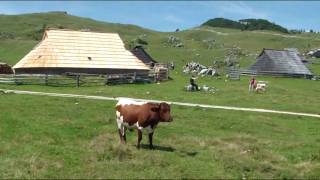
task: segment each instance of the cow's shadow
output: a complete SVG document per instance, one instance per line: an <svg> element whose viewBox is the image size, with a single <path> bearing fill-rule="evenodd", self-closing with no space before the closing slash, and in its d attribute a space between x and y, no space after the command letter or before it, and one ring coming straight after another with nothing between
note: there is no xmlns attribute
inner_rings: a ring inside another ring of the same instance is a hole
<svg viewBox="0 0 320 180"><path fill-rule="evenodd" d="M173 148L172 147L164 146L157 145L153 145L153 149L150 149L149 144L141 144L140 147L142 149L153 150L164 151L169 152L173 152L177 150Z"/></svg>

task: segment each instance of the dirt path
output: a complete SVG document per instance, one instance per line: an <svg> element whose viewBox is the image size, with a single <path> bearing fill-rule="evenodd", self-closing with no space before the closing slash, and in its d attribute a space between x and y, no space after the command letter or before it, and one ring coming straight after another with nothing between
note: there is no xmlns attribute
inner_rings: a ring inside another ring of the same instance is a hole
<svg viewBox="0 0 320 180"><path fill-rule="evenodd" d="M199 107L206 108L219 109L230 110L243 111L252 112L271 113L282 114L300 116L304 116L320 118L320 114L301 113L284 111L271 110L267 109L249 108L234 107L228 106L221 106L202 104L187 103L181 102L174 102L166 101L169 103L176 105L192 107ZM105 100L112 101L116 101L121 98L125 98L132 99L138 101L163 102L159 100L152 100L142 99L123 97L113 97L97 96L81 95L71 94L51 93L40 92L28 91L14 90L0 89L1 92L8 93L23 94L30 95L47 96L60 97L81 98L86 99Z"/></svg>
<svg viewBox="0 0 320 180"><path fill-rule="evenodd" d="M247 31L245 32L250 32L258 34L265 34L270 35L283 37L288 38L307 39L319 40L319 38L311 37L307 37L292 35L283 34L272 32L266 32L260 31L256 30L258 31ZM199 28L193 28L192 30L202 31L206 31L215 33L219 35L225 35L223 36L234 35L238 35L242 33L243 32L236 32L226 33L217 31L213 29Z"/></svg>
<svg viewBox="0 0 320 180"><path fill-rule="evenodd" d="M225 33L221 32L211 29L205 29L199 28L195 28L192 30L205 31L212 32L217 34L220 35L228 36L229 34L230 33Z"/></svg>

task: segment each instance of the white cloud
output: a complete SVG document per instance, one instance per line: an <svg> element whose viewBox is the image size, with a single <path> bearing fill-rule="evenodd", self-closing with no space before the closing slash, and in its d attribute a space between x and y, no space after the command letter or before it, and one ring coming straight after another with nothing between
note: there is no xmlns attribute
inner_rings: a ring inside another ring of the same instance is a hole
<svg viewBox="0 0 320 180"><path fill-rule="evenodd" d="M7 2L2 2L0 5L0 14L14 14L21 13L16 9L14 8L9 5L5 4Z"/></svg>
<svg viewBox="0 0 320 180"><path fill-rule="evenodd" d="M217 6L216 7L218 11L220 16L234 15L241 16L238 18L261 18L265 19L270 18L268 14L267 13L260 10L255 9L249 6L243 2L234 2L228 1L230 2L224 2L220 4Z"/></svg>
<svg viewBox="0 0 320 180"><path fill-rule="evenodd" d="M183 22L183 19L180 18L176 16L171 14L168 14L164 16L164 20L170 22L175 23L179 23Z"/></svg>

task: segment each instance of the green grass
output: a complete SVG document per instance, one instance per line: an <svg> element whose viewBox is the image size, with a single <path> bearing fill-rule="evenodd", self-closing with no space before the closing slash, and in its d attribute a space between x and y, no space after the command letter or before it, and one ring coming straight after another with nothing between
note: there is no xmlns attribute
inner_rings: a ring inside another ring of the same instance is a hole
<svg viewBox="0 0 320 180"><path fill-rule="evenodd" d="M119 145L114 116L114 103L110 102L91 100L45 97L8 94L0 94L0 178L314 178L319 178L320 167L319 134L320 120L315 118L259 113L254 113L173 106L174 123L161 124L155 135L155 144L159 146L154 152L147 149L135 150L136 132L129 132L129 143L125 146ZM252 64L262 48L279 48L296 47L302 52L320 46L319 35L305 33L288 37L281 34L268 31L243 31L230 29L205 27L177 32L158 32L131 25L106 23L59 13L38 13L24 15L0 16L0 32L14 33L14 39L0 39L0 61L13 65L37 44L41 35L41 28L45 24L51 27L61 26L71 29L89 28L94 31L107 32L117 32L126 43L144 33L149 44L144 48L159 62L175 62L177 69L171 72L172 80L158 84L139 84L112 86L58 87L35 85L8 85L0 84L0 88L63 93L68 93L116 97L120 96L173 101L255 108L262 108L319 114L320 90L319 81L287 78L258 77L258 80L265 80L269 82L267 90L264 94L248 93L248 77L242 76L240 81L226 81L223 76L211 78L207 77L197 79L199 85L214 86L219 90L213 94L198 92L185 92L183 88L191 76L182 74L182 65L193 60L210 66L215 61L222 61L229 48L238 45L247 56L239 57L240 67L247 67ZM170 47L165 43L170 35L178 36L186 46L182 48ZM319 60L314 58L309 66L315 74L320 74ZM208 50L202 40L215 39L217 45L214 49ZM143 142L147 143L145 136Z"/></svg>
<svg viewBox="0 0 320 180"><path fill-rule="evenodd" d="M136 137L136 132L128 132L128 145L120 146L114 116L114 102L63 98L29 96L25 95L3 94L0 97L2 113L0 115L0 134L1 138L0 155L0 178L244 178L312 178L319 177L320 168L319 131L320 121L316 118L308 118L293 116L253 113L172 106L172 112L175 121L169 124L160 124L155 133L156 150L150 150L146 148L139 150L135 149ZM144 135L143 144L148 144Z"/></svg>
<svg viewBox="0 0 320 180"><path fill-rule="evenodd" d="M18 59L19 60L21 59L30 51L30 47L32 47L36 45L37 43L37 41L31 40L0 40L0 62L5 62L10 65L12 66L16 64Z"/></svg>
<svg viewBox="0 0 320 180"><path fill-rule="evenodd" d="M267 78L263 77L260 79L270 81L270 88L265 95L251 95L247 93L247 78L243 78L240 82L224 82L224 78L220 79L214 79L207 78L199 79L199 83L217 87L220 91L214 95L202 94L195 96L191 93L183 92L182 89L188 81L189 75L186 76L181 73L182 67L185 63L192 61L198 61L203 64L208 65L212 65L213 61L223 61L228 48L236 46L240 47L246 56L239 56L240 68L246 68L255 62L255 58L260 52L262 48L278 48L295 47L303 52L311 48L316 48L320 46L320 41L318 36L305 34L297 35L291 35L295 37L284 37L280 35L287 35L268 31L243 31L231 29L219 28L212 28L204 27L177 32L158 32L141 28L136 26L101 22L90 19L67 15L59 13L34 13L36 14L14 15L10 16L0 15L0 32L10 32L15 35L15 39L0 41L0 61L13 65L17 62L40 41L34 39L42 36L39 32L44 24L50 27L58 27L62 26L66 28L73 29L89 28L94 31L107 32L117 32L126 43L142 34L146 35L145 40L149 43L145 48L154 58L160 62L168 62L173 61L176 65L177 69L170 74L175 80L158 85L156 84L148 85L129 85L104 88L105 87L97 87L81 88L78 90L74 88L57 88L38 86L12 86L0 85L3 88L58 92L62 92L85 94L91 94L111 96L128 96L144 98L154 98L159 99L200 103L248 107L252 107L318 113L317 103L319 100L319 83L297 79L291 80L284 78ZM181 48L170 47L165 43L168 39L169 34L180 38L185 47ZM214 39L217 46L212 49L207 49L202 40ZM316 74L320 74L320 70L317 64L312 64L308 67ZM145 92L150 92L149 96Z"/></svg>
<svg viewBox="0 0 320 180"><path fill-rule="evenodd" d="M120 96L129 97L173 101L187 102L219 105L243 107L254 108L261 108L299 112L312 113L319 113L319 106L320 98L318 95L320 92L320 85L319 81L314 81L302 79L262 77L258 77L257 80L263 80L268 81L267 92L260 94L248 92L248 85L249 77L242 76L240 81L230 81L223 78L199 78L196 82L200 85L205 85L216 87L218 90L215 94L202 92L188 92L184 91L184 87L188 82L189 75L185 76L181 75L179 71L171 72L173 80L166 82L162 82L159 84L139 84L108 86L100 86L82 87L78 88L74 87L55 87L40 85L6 85L0 84L0 88L9 89L15 89L48 92L66 93L118 97Z"/></svg>
<svg viewBox="0 0 320 180"><path fill-rule="evenodd" d="M319 76L320 74L320 59L310 59L309 61L313 64L309 64L308 66L310 70L311 68L311 71Z"/></svg>
<svg viewBox="0 0 320 180"><path fill-rule="evenodd" d="M37 37L41 39L42 35L40 31L45 27L54 28L63 28L76 29L78 30L88 28L94 31L99 31L117 32L121 34L133 35L137 35L137 33L152 33L153 31L146 29L141 28L137 26L132 25L128 25L113 23L108 23L94 20L89 18L73 16L74 15L68 15L61 13L31 13L33 14L11 15L0 15L0 32L10 32L14 34L16 38L28 39Z"/></svg>

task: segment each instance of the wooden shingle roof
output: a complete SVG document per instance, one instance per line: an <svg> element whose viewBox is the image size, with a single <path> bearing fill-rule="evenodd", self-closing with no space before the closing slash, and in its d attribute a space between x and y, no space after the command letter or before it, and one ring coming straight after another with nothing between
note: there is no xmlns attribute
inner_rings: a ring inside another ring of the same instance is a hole
<svg viewBox="0 0 320 180"><path fill-rule="evenodd" d="M124 45L119 35L115 33L108 33L86 32L79 31L50 29L50 30L45 31L42 41L13 67L14 69L23 68L90 68L115 69L132 69L147 70L150 68L129 51L125 49Z"/></svg>
<svg viewBox="0 0 320 180"><path fill-rule="evenodd" d="M145 51L143 47L139 46L135 46L137 47L134 47L131 51L136 57L146 64L153 63L157 63L157 61L156 61Z"/></svg>
<svg viewBox="0 0 320 180"><path fill-rule="evenodd" d="M259 72L266 72L284 74L306 75L312 75L312 74L308 68L304 65L300 56L296 51L286 50L264 49L257 58L257 59L256 63L251 66L250 69Z"/></svg>

